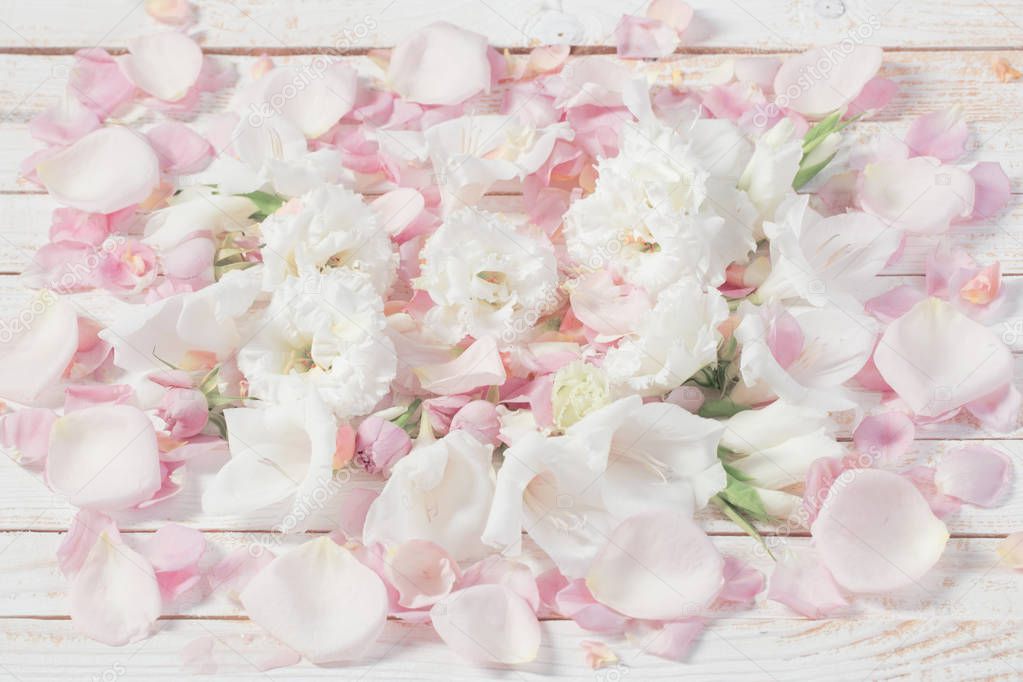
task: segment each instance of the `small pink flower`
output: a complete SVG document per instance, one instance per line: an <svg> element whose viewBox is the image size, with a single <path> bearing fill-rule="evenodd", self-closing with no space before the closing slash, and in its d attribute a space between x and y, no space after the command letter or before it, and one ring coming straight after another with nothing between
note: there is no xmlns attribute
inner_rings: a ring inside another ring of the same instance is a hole
<svg viewBox="0 0 1023 682"><path fill-rule="evenodd" d="M989 304L999 296L1001 282L1000 273L1000 263L996 262L982 269L968 281L960 287L959 292L960 297L971 304L982 306Z"/></svg>
<svg viewBox="0 0 1023 682"><path fill-rule="evenodd" d="M451 420L451 430L464 430L468 432L481 442L485 444L497 445L501 424L494 404L485 400L475 400L468 403L459 410Z"/></svg>
<svg viewBox="0 0 1023 682"><path fill-rule="evenodd" d="M411 439L403 429L380 417L370 416L361 423L356 431L355 452L355 461L370 473L388 473L393 465L411 450Z"/></svg>
<svg viewBox="0 0 1023 682"><path fill-rule="evenodd" d="M195 389L181 388L170 388L164 395L160 403L159 414L166 424L172 438L179 439L185 439L199 434L206 425L208 418L208 405L205 397L201 391Z"/></svg>
<svg viewBox="0 0 1023 682"><path fill-rule="evenodd" d="M133 293L140 291L154 280L156 273L156 256L154 251L146 245L136 241L125 241L118 244L108 252L99 267L98 280L100 286L109 290Z"/></svg>

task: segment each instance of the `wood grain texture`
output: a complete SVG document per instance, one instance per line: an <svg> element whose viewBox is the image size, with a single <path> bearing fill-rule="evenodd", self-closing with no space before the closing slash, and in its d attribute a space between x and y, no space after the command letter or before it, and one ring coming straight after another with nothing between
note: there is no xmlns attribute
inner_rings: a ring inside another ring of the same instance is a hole
<svg viewBox="0 0 1023 682"><path fill-rule="evenodd" d="M495 0L346 0L305 0L285 4L268 0L205 0L198 3L204 44L209 50L248 51L301 49L348 50L392 46L410 33L435 20L444 19L487 36L494 46L521 48L549 42L583 46L614 46L613 32L622 14L643 14L649 0L524 0L518 3ZM939 4L918 0L689 0L697 16L684 37L683 49L791 50L838 42L853 35L878 45L908 48L1023 47L1023 8L1011 0L947 0ZM125 47L132 38L159 30L137 0L95 0L86 4L72 0L0 0L0 46L10 49L64 50L76 46Z"/></svg>

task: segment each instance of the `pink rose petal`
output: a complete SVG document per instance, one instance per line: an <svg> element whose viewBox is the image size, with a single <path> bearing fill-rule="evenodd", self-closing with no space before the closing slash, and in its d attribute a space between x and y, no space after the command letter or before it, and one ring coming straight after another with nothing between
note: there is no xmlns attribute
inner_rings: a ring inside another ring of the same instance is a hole
<svg viewBox="0 0 1023 682"><path fill-rule="evenodd" d="M1012 460L1003 452L985 445L970 445L949 452L942 456L935 468L934 482L941 492L972 505L988 508L998 506L1011 485L1013 470Z"/></svg>

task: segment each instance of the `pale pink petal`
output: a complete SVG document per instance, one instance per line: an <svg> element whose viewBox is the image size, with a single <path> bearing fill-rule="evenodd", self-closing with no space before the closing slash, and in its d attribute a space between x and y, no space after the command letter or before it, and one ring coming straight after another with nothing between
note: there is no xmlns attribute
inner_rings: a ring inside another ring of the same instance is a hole
<svg viewBox="0 0 1023 682"><path fill-rule="evenodd" d="M156 571L175 571L197 563L205 550L206 546L206 541L201 531L183 526L175 523L170 523L160 528L152 536L148 537L141 551L151 563Z"/></svg>
<svg viewBox="0 0 1023 682"><path fill-rule="evenodd" d="M126 404L138 406L134 390L130 385L122 384L84 384L68 386L65 390L64 412L67 414L82 409L107 404Z"/></svg>
<svg viewBox="0 0 1023 682"><path fill-rule="evenodd" d="M917 287L909 285L900 285L888 291L866 301L864 307L866 311L883 322L890 322L902 316L927 296L924 292Z"/></svg>
<svg viewBox="0 0 1023 682"><path fill-rule="evenodd" d="M995 333L967 317L947 303L934 297L919 303L887 328L874 354L874 361L882 377L917 415L928 417L941 416L988 395L1005 384L1006 378L1012 376L1012 355Z"/></svg>
<svg viewBox="0 0 1023 682"><path fill-rule="evenodd" d="M658 19L628 15L624 15L614 30L617 56L624 59L656 59L673 53L680 43L678 31Z"/></svg>
<svg viewBox="0 0 1023 682"><path fill-rule="evenodd" d="M803 616L816 619L828 617L843 609L848 603L828 569L822 564L814 552L806 551L795 551L777 561L771 576L767 595L767 599L781 603Z"/></svg>
<svg viewBox="0 0 1023 682"><path fill-rule="evenodd" d="M411 188L401 188L385 193L370 202L370 206L377 215L379 225L392 236L400 234L421 215L425 207L425 199L419 191Z"/></svg>
<svg viewBox="0 0 1023 682"><path fill-rule="evenodd" d="M955 162L965 153L965 145L968 134L967 126L960 106L920 116L912 123L906 135L905 141L910 150L911 156L927 156L936 158L944 162Z"/></svg>
<svg viewBox="0 0 1023 682"><path fill-rule="evenodd" d="M811 525L816 518L832 486L847 469L842 460L836 457L822 457L813 461L807 473L804 490L803 501L803 508L807 515L806 526Z"/></svg>
<svg viewBox="0 0 1023 682"><path fill-rule="evenodd" d="M86 243L97 246L101 245L111 231L111 222L108 216L88 213L69 208L58 208L53 211L49 235L52 242L67 241Z"/></svg>
<svg viewBox="0 0 1023 682"><path fill-rule="evenodd" d="M1008 535L998 546L996 550L1004 563L1017 570L1023 568L1023 532L1015 532Z"/></svg>
<svg viewBox="0 0 1023 682"><path fill-rule="evenodd" d="M488 45L485 37L445 22L437 22L419 30L398 43L392 51L386 79L392 88L409 101L430 105L455 105L481 92L489 91L491 84L491 67L488 58Z"/></svg>
<svg viewBox="0 0 1023 682"><path fill-rule="evenodd" d="M0 416L0 445L5 449L8 456L24 466L40 466L44 463L49 447L49 438L52 427L57 418L56 413L49 409L41 408L27 408L8 413Z"/></svg>
<svg viewBox="0 0 1023 682"><path fill-rule="evenodd" d="M725 558L723 572L725 583L717 598L719 602L735 604L752 605L755 597L763 591L765 584L764 576L761 572L743 561L730 556Z"/></svg>
<svg viewBox="0 0 1023 682"><path fill-rule="evenodd" d="M821 560L842 587L855 593L873 593L890 591L911 585L929 571L941 556L949 536L946 526L932 512L927 502L913 484L896 474L873 469L859 469L852 472L847 481L832 486L811 530Z"/></svg>
<svg viewBox="0 0 1023 682"><path fill-rule="evenodd" d="M139 88L160 100L174 102L183 99L198 79L203 63L203 54L196 42L182 32L170 31L154 35L137 38L129 42L129 54L117 58L118 64L125 76Z"/></svg>
<svg viewBox="0 0 1023 682"><path fill-rule="evenodd" d="M136 88L122 73L114 57L101 48L90 48L75 52L75 62L69 78L68 88L84 105L95 112L100 118L104 119L121 108L135 96Z"/></svg>
<svg viewBox="0 0 1023 682"><path fill-rule="evenodd" d="M693 8L681 0L652 0L646 11L647 17L661 21L680 33L688 27L693 17Z"/></svg>
<svg viewBox="0 0 1023 682"><path fill-rule="evenodd" d="M591 640L582 640L579 645L584 649L586 662L590 668L595 670L616 664L619 660L618 656L604 643Z"/></svg>
<svg viewBox="0 0 1023 682"><path fill-rule="evenodd" d="M970 445L953 450L942 456L935 468L934 482L941 492L972 505L988 508L998 506L1011 485L1013 469L1012 461L1003 451L984 445Z"/></svg>
<svg viewBox="0 0 1023 682"><path fill-rule="evenodd" d="M906 414L899 412L888 412L864 418L853 433L853 441L858 452L869 455L875 460L891 463L897 461L907 452L915 437L915 424Z"/></svg>
<svg viewBox="0 0 1023 682"><path fill-rule="evenodd" d="M215 638L211 636L203 636L190 641L181 650L182 667L185 672L195 675L211 675L217 672L217 665L213 653L214 646L216 642Z"/></svg>
<svg viewBox="0 0 1023 682"><path fill-rule="evenodd" d="M364 468L367 472L388 474L395 463L410 452L412 445L411 439L405 430L391 422L371 415L361 422L355 434L353 458L356 464Z"/></svg>
<svg viewBox="0 0 1023 682"><path fill-rule="evenodd" d="M101 121L95 112L85 106L75 97L66 97L60 102L34 117L29 124L29 133L36 139L46 143L61 146L68 145L100 127Z"/></svg>
<svg viewBox="0 0 1023 682"><path fill-rule="evenodd" d="M308 542L274 560L250 580L239 597L251 619L315 664L357 659L378 638L385 625L388 607L387 591L379 577L356 559L354 555L328 537L322 537Z"/></svg>
<svg viewBox="0 0 1023 682"><path fill-rule="evenodd" d="M48 389L57 384L77 350L78 338L78 320L73 307L48 291L44 291L32 300L14 320L0 320L0 340L3 344L3 351L0 355L0 398L32 405Z"/></svg>
<svg viewBox="0 0 1023 682"><path fill-rule="evenodd" d="M944 166L936 159L929 157L916 157L908 159L881 161L867 165L861 175L859 199L864 210L877 216L890 224L913 233L934 234L946 231L951 223L969 218L974 210L975 182L969 174L955 166Z"/></svg>
<svg viewBox="0 0 1023 682"><path fill-rule="evenodd" d="M100 535L105 533L109 537L115 541L119 541L119 533L115 523L108 515L99 512L84 509L77 512L57 551L57 560L61 571L67 579L71 579L78 573Z"/></svg>
<svg viewBox="0 0 1023 682"><path fill-rule="evenodd" d="M611 273L606 270L598 270L577 281L570 293L572 311L582 323L600 334L612 337L622 336L636 330L651 307L650 299L643 290L629 285L615 283Z"/></svg>
<svg viewBox="0 0 1023 682"><path fill-rule="evenodd" d="M266 653L260 660L256 661L254 665L257 670L261 672L265 672L270 670L292 666L301 662L301 654L288 647L281 646Z"/></svg>
<svg viewBox="0 0 1023 682"><path fill-rule="evenodd" d="M782 368L788 368L802 354L804 346L804 334L798 321L785 310L779 310L767 334L766 341L768 347L775 359Z"/></svg>
<svg viewBox="0 0 1023 682"><path fill-rule="evenodd" d="M369 509L373 502L379 495L379 491L363 488L357 488L346 493L341 505L339 528L347 537L361 537Z"/></svg>
<svg viewBox="0 0 1023 682"><path fill-rule="evenodd" d="M316 138L325 134L344 116L351 110L356 101L358 81L355 69L342 61L319 61L305 70L289 67L274 69L259 83L261 109L267 111L270 115L278 113L295 126L307 138ZM303 87L296 87L296 83L306 82ZM308 73L314 73L315 77L310 78ZM254 103L253 108L260 106Z"/></svg>
<svg viewBox="0 0 1023 682"><path fill-rule="evenodd" d="M440 546L425 540L409 540L393 548L384 555L384 573L387 580L398 591L398 605L412 610L431 606L448 595L461 575L458 565Z"/></svg>
<svg viewBox="0 0 1023 682"><path fill-rule="evenodd" d="M119 538L104 532L99 535L70 585L70 616L75 629L100 642L116 646L140 640L148 636L161 612L162 604L160 591L154 571L145 558L122 543Z"/></svg>
<svg viewBox="0 0 1023 682"><path fill-rule="evenodd" d="M665 511L656 511L632 516L621 523L613 532L609 541L593 561L586 577L587 586L598 601L630 617L661 620L676 620L698 615L715 599L723 585L723 559L705 534L687 515Z"/></svg>
<svg viewBox="0 0 1023 682"><path fill-rule="evenodd" d="M892 100L899 90L899 86L894 81L880 77L875 77L868 81L859 94L847 107L846 116L851 117L862 115L870 115L884 108Z"/></svg>
<svg viewBox="0 0 1023 682"><path fill-rule="evenodd" d="M483 584L469 587L451 594L433 606L429 614L434 628L444 642L458 654L469 661L485 664L521 664L534 660L539 650L541 635L539 623L530 605L507 586L493 584Z"/></svg>
<svg viewBox="0 0 1023 682"><path fill-rule="evenodd" d="M55 490L68 497L69 502L76 506L104 511L112 511L131 507L149 499L162 485L155 429L146 414L137 408L127 405L101 405L76 411L59 418L53 426L46 466L47 479Z"/></svg>
<svg viewBox="0 0 1023 682"><path fill-rule="evenodd" d="M439 395L450 395L467 392L481 387L504 384L506 373L495 340L491 337L486 337L476 341L455 359L442 364L421 366L415 369L423 389Z"/></svg>
<svg viewBox="0 0 1023 682"><path fill-rule="evenodd" d="M1023 396L1013 383L1007 383L1002 387L980 399L968 403L965 407L985 428L1000 433L1010 433L1018 428L1020 421L1020 413L1023 406Z"/></svg>
<svg viewBox="0 0 1023 682"><path fill-rule="evenodd" d="M111 213L145 200L159 184L159 160L145 138L123 127L107 127L90 133L67 148L39 163L36 168L38 177L56 201L87 212L96 213Z"/></svg>
<svg viewBox="0 0 1023 682"><path fill-rule="evenodd" d="M705 621L701 618L691 618L673 622L663 623L636 621L631 621L626 633L629 640L643 652L673 661L682 662L686 660L692 647L705 628Z"/></svg>
<svg viewBox="0 0 1023 682"><path fill-rule="evenodd" d="M207 580L211 590L225 589L231 598L237 600L239 595L253 577L261 571L277 557L270 549L255 544L244 547L240 547L234 550L211 568L207 574Z"/></svg>
<svg viewBox="0 0 1023 682"><path fill-rule="evenodd" d="M173 175L196 173L205 169L213 159L213 148L205 138L183 123L170 121L155 126L146 133L148 139L159 159L162 170Z"/></svg>
<svg viewBox="0 0 1023 682"><path fill-rule="evenodd" d="M975 183L975 198L972 219L984 219L993 217L1005 207L1010 197L1010 182L1001 165L996 162L979 162L968 172Z"/></svg>
<svg viewBox="0 0 1023 682"><path fill-rule="evenodd" d="M484 400L476 400L468 403L455 414L451 422L450 430L466 430L478 440L484 444L497 445L499 441L498 437L501 429L501 422L494 403Z"/></svg>
<svg viewBox="0 0 1023 682"><path fill-rule="evenodd" d="M146 0L145 5L146 12L156 20L169 25L184 26L194 23L196 18L195 9L187 0Z"/></svg>
<svg viewBox="0 0 1023 682"><path fill-rule="evenodd" d="M840 109L854 100L879 69L882 61L882 50L876 47L861 45L852 45L851 41L839 45L817 48L790 57L784 61L775 78L774 91L785 107L811 118L821 118ZM828 64L828 69L820 68L818 64ZM813 72L814 77L806 76Z"/></svg>
<svg viewBox="0 0 1023 682"><path fill-rule="evenodd" d="M180 280L198 280L205 284L212 284L214 280L214 263L216 251L216 246L211 238L197 237L183 242L165 251L160 254L160 262L164 276Z"/></svg>
<svg viewBox="0 0 1023 682"><path fill-rule="evenodd" d="M557 592L554 601L555 610L560 614L573 620L580 627L589 631L610 634L617 634L622 632L628 623L628 618L607 606L596 601L583 579L575 579Z"/></svg>
<svg viewBox="0 0 1023 682"><path fill-rule="evenodd" d="M947 518L961 509L961 503L958 499L945 494L939 489L935 482L935 469L929 466L921 465L916 465L900 472L901 476L912 483L926 500L934 515L941 519Z"/></svg>

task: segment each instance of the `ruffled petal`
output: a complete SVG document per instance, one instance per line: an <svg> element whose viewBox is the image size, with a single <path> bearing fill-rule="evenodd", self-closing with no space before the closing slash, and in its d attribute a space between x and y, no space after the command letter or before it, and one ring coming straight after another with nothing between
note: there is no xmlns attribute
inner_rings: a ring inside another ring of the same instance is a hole
<svg viewBox="0 0 1023 682"><path fill-rule="evenodd" d="M423 608L434 604L448 595L461 575L458 565L439 545L423 540L411 540L401 544L384 554L384 574L398 592L398 602L400 606L411 609Z"/></svg>

